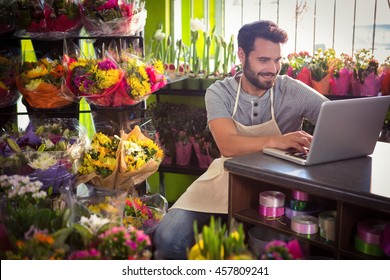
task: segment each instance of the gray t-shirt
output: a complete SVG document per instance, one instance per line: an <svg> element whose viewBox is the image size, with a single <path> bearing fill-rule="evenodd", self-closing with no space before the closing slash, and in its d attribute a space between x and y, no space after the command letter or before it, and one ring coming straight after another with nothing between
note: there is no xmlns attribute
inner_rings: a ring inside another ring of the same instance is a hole
<svg viewBox="0 0 390 280"><path fill-rule="evenodd" d="M327 98L302 82L285 75L279 75L276 79L274 89L274 109L276 121L282 134L298 130L301 128L303 118L307 119L314 124L316 123L322 102L329 100ZM219 118L231 118L233 113L238 83L234 77L230 77L215 83L207 89L205 96L205 102L207 113L207 121ZM246 126L250 126L260 124L269 121L271 117L270 89L262 97L258 97L250 95L241 90L237 111L234 116L235 120Z"/></svg>

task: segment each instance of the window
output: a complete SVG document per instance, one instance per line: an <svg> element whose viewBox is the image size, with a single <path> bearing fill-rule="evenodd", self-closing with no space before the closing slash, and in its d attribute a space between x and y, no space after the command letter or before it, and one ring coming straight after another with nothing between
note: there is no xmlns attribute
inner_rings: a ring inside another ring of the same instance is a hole
<svg viewBox="0 0 390 280"><path fill-rule="evenodd" d="M267 19L272 20L288 31L290 38L284 49L286 54L293 52L306 51L313 53L318 47L335 49L337 53L347 53L352 55L354 50L364 48L371 49L380 63L384 61L386 57L390 55L390 0L205 0L201 1L187 0L172 0L175 13L175 22L180 21L181 15L189 8L188 15L192 18L203 18L209 27L215 25L217 34L221 35L228 40L232 34L236 37L239 28L244 24L259 19ZM175 25L174 33L176 38L187 31L181 25Z"/></svg>

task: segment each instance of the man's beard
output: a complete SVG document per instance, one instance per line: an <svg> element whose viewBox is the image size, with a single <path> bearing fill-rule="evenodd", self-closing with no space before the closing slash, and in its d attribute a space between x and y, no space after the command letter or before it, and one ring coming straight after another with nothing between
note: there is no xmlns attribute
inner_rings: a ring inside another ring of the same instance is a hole
<svg viewBox="0 0 390 280"><path fill-rule="evenodd" d="M269 81L265 81L263 82L259 80L259 76L268 74L274 76L275 78L277 74L272 73L268 72L261 72L256 74L251 68L248 59L246 59L244 68L243 69L243 73L248 81L254 86L259 89L263 90L267 90L273 87L275 79Z"/></svg>

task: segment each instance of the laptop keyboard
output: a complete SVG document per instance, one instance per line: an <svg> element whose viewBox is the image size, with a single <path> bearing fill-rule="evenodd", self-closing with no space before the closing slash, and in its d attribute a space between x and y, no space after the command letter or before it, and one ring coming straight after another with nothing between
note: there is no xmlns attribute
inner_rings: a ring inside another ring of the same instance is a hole
<svg viewBox="0 0 390 280"><path fill-rule="evenodd" d="M308 151L306 152L302 152L295 149L290 149L286 151L286 154L292 156L303 159L306 159L307 157Z"/></svg>

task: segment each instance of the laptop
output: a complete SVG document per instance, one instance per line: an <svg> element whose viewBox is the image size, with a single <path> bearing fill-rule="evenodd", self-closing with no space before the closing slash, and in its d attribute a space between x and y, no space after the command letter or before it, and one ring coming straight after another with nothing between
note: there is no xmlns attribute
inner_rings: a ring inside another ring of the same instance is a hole
<svg viewBox="0 0 390 280"><path fill-rule="evenodd" d="M283 150L272 148L267 148L263 149L264 153L270 155L303 165L312 165L329 162L365 156L372 154L373 152L390 105L390 96L377 96L373 97L366 97L329 101L323 102L315 128L311 145L307 153L303 153L292 150Z"/></svg>

